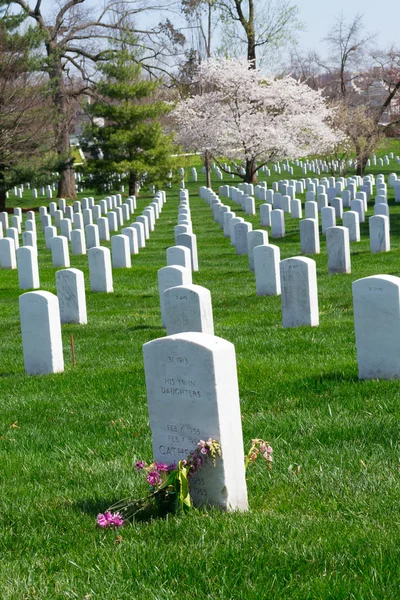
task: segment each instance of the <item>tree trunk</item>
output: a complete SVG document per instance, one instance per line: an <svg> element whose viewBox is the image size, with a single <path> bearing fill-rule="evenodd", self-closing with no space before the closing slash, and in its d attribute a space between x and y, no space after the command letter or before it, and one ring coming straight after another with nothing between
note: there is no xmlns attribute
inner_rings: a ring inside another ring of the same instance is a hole
<svg viewBox="0 0 400 600"><path fill-rule="evenodd" d="M57 55L57 50L54 42L47 44L47 54L51 67L49 71L50 80L52 85L52 95L54 104L57 110L57 120L55 124L56 144L59 161L59 171L58 192L56 196L68 199L76 199L76 193L73 160L71 152L69 129L69 114L68 93L64 81L61 61L61 57Z"/></svg>
<svg viewBox="0 0 400 600"><path fill-rule="evenodd" d="M249 69L256 69L256 46L255 35L254 12L254 0L249 0L248 3L249 11L249 15L247 25L245 28L247 39L247 58L249 62Z"/></svg>
<svg viewBox="0 0 400 600"><path fill-rule="evenodd" d="M6 200L7 200L6 196L6 192L5 188L0 187L0 212L2 212L6 210ZM5 231L4 234L5 236Z"/></svg>
<svg viewBox="0 0 400 600"><path fill-rule="evenodd" d="M356 174L361 177L364 177L364 174L368 159L366 156L357 157L357 165Z"/></svg>
<svg viewBox="0 0 400 600"><path fill-rule="evenodd" d="M76 192L74 171L73 162L60 170L58 186L57 198L75 199L77 197Z"/></svg>
<svg viewBox="0 0 400 600"><path fill-rule="evenodd" d="M136 178L135 173L131 171L129 174L129 194L130 196L133 195L136 197L138 195L137 192L137 182Z"/></svg>
<svg viewBox="0 0 400 600"><path fill-rule="evenodd" d="M248 35L248 43L247 54L247 58L249 62L249 68L252 69L256 69L256 49L255 45L254 32L253 33L249 32Z"/></svg>
<svg viewBox="0 0 400 600"><path fill-rule="evenodd" d="M244 182L253 184L257 183L257 174L256 163L254 159L250 160L251 159L246 159L246 167L244 179Z"/></svg>
<svg viewBox="0 0 400 600"><path fill-rule="evenodd" d="M4 175L5 171L4 169L4 165L0 165L0 212L1 212L5 211L6 207L6 188L4 180L5 179ZM3 232L4 236L7 232Z"/></svg>
<svg viewBox="0 0 400 600"><path fill-rule="evenodd" d="M206 174L206 187L211 188L211 159L210 155L208 151L206 151L204 155L204 162Z"/></svg>

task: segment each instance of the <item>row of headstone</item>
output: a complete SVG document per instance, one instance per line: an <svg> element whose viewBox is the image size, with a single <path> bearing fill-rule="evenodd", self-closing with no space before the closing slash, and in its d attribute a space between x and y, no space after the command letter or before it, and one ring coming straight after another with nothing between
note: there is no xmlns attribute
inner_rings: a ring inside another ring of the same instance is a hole
<svg viewBox="0 0 400 600"><path fill-rule="evenodd" d="M64 366L61 325L65 323L87 324L87 316L85 289L83 272L76 269L66 269L56 272L56 282L57 296L47 291L28 292L21 295L19 299L20 317L25 373L37 375L63 372ZM26 250L32 250L29 246Z"/></svg>

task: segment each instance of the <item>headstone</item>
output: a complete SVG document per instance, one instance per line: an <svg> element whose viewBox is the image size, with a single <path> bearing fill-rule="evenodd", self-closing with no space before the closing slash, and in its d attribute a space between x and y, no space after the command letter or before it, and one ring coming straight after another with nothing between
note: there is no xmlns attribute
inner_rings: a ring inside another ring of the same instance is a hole
<svg viewBox="0 0 400 600"><path fill-rule="evenodd" d="M302 217L302 207L301 200L297 199L293 199L291 202L291 217L294 218L301 219Z"/></svg>
<svg viewBox="0 0 400 600"><path fill-rule="evenodd" d="M59 301L60 315L61 323L87 324L86 297L84 279L84 275L82 271L72 268L61 270L56 272L56 282L57 296Z"/></svg>
<svg viewBox="0 0 400 600"><path fill-rule="evenodd" d="M38 289L40 286L39 278L38 261L37 251L35 247L31 246L23 246L16 250L16 256L18 271L19 289L23 290L32 289Z"/></svg>
<svg viewBox="0 0 400 600"><path fill-rule="evenodd" d="M143 214L143 215L137 217L136 220L138 222L143 224L145 233L145 238L146 240L149 239L150 235L149 226L149 218L148 216Z"/></svg>
<svg viewBox="0 0 400 600"><path fill-rule="evenodd" d="M137 254L139 253L139 249L136 229L132 227L126 227L121 230L122 235L126 235L127 236L129 240L129 244L130 254Z"/></svg>
<svg viewBox="0 0 400 600"><path fill-rule="evenodd" d="M235 230L235 236L236 254L239 255L248 254L248 233L252 231L252 224L247 222L240 222L235 225L234 232Z"/></svg>
<svg viewBox="0 0 400 600"><path fill-rule="evenodd" d="M335 210L335 215L336 219L342 219L343 213L343 207L342 198L336 197L331 200L331 205Z"/></svg>
<svg viewBox="0 0 400 600"><path fill-rule="evenodd" d="M280 276L280 248L274 245L261 245L254 248L254 266L256 282L256 292L258 296L268 295L280 295L281 291Z"/></svg>
<svg viewBox="0 0 400 600"><path fill-rule="evenodd" d="M319 320L316 268L316 264L313 259L304 257L293 257L281 261L280 266L282 305L282 323L284 328L297 327L305 325L312 326L319 326Z"/></svg>
<svg viewBox="0 0 400 600"><path fill-rule="evenodd" d="M305 204L305 214L306 218L314 219L318 221L318 206L317 202L313 201L307 201Z"/></svg>
<svg viewBox="0 0 400 600"><path fill-rule="evenodd" d="M335 226L327 229L326 232L326 243L328 259L328 273L332 274L339 273L351 273L350 253L349 230L345 227Z"/></svg>
<svg viewBox="0 0 400 600"><path fill-rule="evenodd" d="M52 293L44 291L23 293L19 298L20 317L25 373L34 375L64 372L64 365L59 306L57 297Z"/></svg>
<svg viewBox="0 0 400 600"><path fill-rule="evenodd" d="M0 239L0 264L2 269L17 269L16 257L16 253L15 244L13 239L8 237Z"/></svg>
<svg viewBox="0 0 400 600"><path fill-rule="evenodd" d="M58 209L54 211L54 222L56 227L59 228L61 227L61 221L63 218L63 212L60 210Z"/></svg>
<svg viewBox="0 0 400 600"><path fill-rule="evenodd" d="M145 237L145 231L143 223L136 222L130 224L130 227L135 229L137 233L138 247L140 251L140 248L144 248L146 244Z"/></svg>
<svg viewBox="0 0 400 600"><path fill-rule="evenodd" d="M203 505L216 506L226 510L247 510L247 496L243 458L244 454L234 345L220 338L196 332L191 332L154 340L144 345L144 359L154 460L169 463L185 459L189 453L195 449L199 440L216 439L221 445L222 457L216 459L216 466L206 463L198 474L190 479L190 492L195 506Z"/></svg>
<svg viewBox="0 0 400 600"><path fill-rule="evenodd" d="M109 225L107 217L99 217L97 221L98 232L99 236L99 241L109 241L110 239L109 229Z"/></svg>
<svg viewBox="0 0 400 600"><path fill-rule="evenodd" d="M23 246L31 246L36 248L37 244L36 235L33 231L26 231L22 233L22 242ZM1 228L1 223L0 225L0 230Z"/></svg>
<svg viewBox="0 0 400 600"><path fill-rule="evenodd" d="M343 218L342 220L343 226L348 228L349 232L349 242L360 242L359 212L354 211L347 211L343 213Z"/></svg>
<svg viewBox="0 0 400 600"><path fill-rule="evenodd" d="M0 212L0 223L2 224L4 233L9 227L9 222L8 213L4 211L2 212Z"/></svg>
<svg viewBox="0 0 400 600"><path fill-rule="evenodd" d="M260 205L260 215L261 225L264 226L270 226L271 223L270 218L272 207L270 204L266 203Z"/></svg>
<svg viewBox="0 0 400 600"><path fill-rule="evenodd" d="M365 214L364 203L362 199L355 199L350 202L351 211L356 211L359 215L359 223L361 223L365 222Z"/></svg>
<svg viewBox="0 0 400 600"><path fill-rule="evenodd" d="M17 228L13 227L6 229L6 237L12 239L14 242L15 249L18 249L19 247L19 237Z"/></svg>
<svg viewBox="0 0 400 600"><path fill-rule="evenodd" d="M63 236L54 236L51 241L52 261L54 267L63 267L67 268L70 266L70 262L68 244L68 240Z"/></svg>
<svg viewBox="0 0 400 600"><path fill-rule="evenodd" d="M111 258L110 249L103 247L94 247L89 249L88 254L88 260L91 292L104 292L109 293L113 292L113 283L111 263Z"/></svg>
<svg viewBox="0 0 400 600"><path fill-rule="evenodd" d="M371 253L390 252L389 217L382 215L369 217L370 249Z"/></svg>
<svg viewBox="0 0 400 600"><path fill-rule="evenodd" d="M158 270L158 280L160 303L161 317L164 328L166 324L164 305L164 292L171 287L191 285L192 283L192 272L184 267L175 265L176 266L170 266L164 267Z"/></svg>
<svg viewBox="0 0 400 600"><path fill-rule="evenodd" d="M108 228L110 233L118 231L118 222L116 213L114 211L111 211L107 212L106 217L108 221Z"/></svg>
<svg viewBox="0 0 400 600"><path fill-rule="evenodd" d="M74 229L78 229L83 230L84 228L84 224L83 217L81 213L77 212L78 213L74 213L73 219L73 223Z"/></svg>
<svg viewBox="0 0 400 600"><path fill-rule="evenodd" d="M166 254L167 262L167 266L181 266L191 270L191 256L190 249L184 246L174 246L167 248Z"/></svg>
<svg viewBox="0 0 400 600"><path fill-rule="evenodd" d="M301 253L305 255L311 255L320 253L320 245L319 232L318 221L313 218L308 218L300 221L300 235Z"/></svg>
<svg viewBox="0 0 400 600"><path fill-rule="evenodd" d="M268 233L263 230L255 230L248 232L247 237L248 252L249 264L250 271L254 271L254 249L256 246L268 244Z"/></svg>
<svg viewBox="0 0 400 600"><path fill-rule="evenodd" d="M100 246L99 232L98 225L96 224L90 224L85 227L86 243L87 249Z"/></svg>
<svg viewBox="0 0 400 600"><path fill-rule="evenodd" d="M86 255L86 248L85 233L83 229L74 229L71 233L71 253L74 255Z"/></svg>
<svg viewBox="0 0 400 600"><path fill-rule="evenodd" d="M176 238L176 245L188 247L191 253L192 271L197 272L199 269L198 265L197 246L197 239L195 234L189 233L184 234L179 234Z"/></svg>
<svg viewBox="0 0 400 600"><path fill-rule="evenodd" d="M165 324L167 335L188 332L200 332L213 335L214 331L211 295L209 290L199 285L183 285L169 288L164 291L163 300Z"/></svg>
<svg viewBox="0 0 400 600"><path fill-rule="evenodd" d="M231 244L232 245L236 247L235 228L236 224L239 223L243 223L244 219L236 216L231 219L229 225Z"/></svg>
<svg viewBox="0 0 400 600"><path fill-rule="evenodd" d="M284 211L280 209L275 209L271 211L271 238L280 238L285 236L285 230Z"/></svg>
<svg viewBox="0 0 400 600"><path fill-rule="evenodd" d="M66 237L66 238L69 242L71 238L71 233L72 227L71 222L69 219L63 218L65 219L61 219L60 223L61 235L62 236Z"/></svg>
<svg viewBox="0 0 400 600"><path fill-rule="evenodd" d="M57 234L57 230L55 226L46 226L44 231L45 237L45 241L46 249L51 250L52 244L52 240Z"/></svg>
<svg viewBox="0 0 400 600"><path fill-rule="evenodd" d="M90 208L87 208L83 209L83 221L85 226L93 224L93 218L92 211Z"/></svg>
<svg viewBox="0 0 400 600"><path fill-rule="evenodd" d="M321 216L322 234L326 234L326 230L331 227L333 227L336 225L335 210L333 207L329 206L321 209Z"/></svg>
<svg viewBox="0 0 400 600"><path fill-rule="evenodd" d="M353 282L353 293L354 319L359 379L400 379L400 278L389 275L378 275L360 279Z"/></svg>
<svg viewBox="0 0 400 600"><path fill-rule="evenodd" d="M125 235L116 235L111 237L112 259L112 264L113 268L131 268L131 259L129 237Z"/></svg>

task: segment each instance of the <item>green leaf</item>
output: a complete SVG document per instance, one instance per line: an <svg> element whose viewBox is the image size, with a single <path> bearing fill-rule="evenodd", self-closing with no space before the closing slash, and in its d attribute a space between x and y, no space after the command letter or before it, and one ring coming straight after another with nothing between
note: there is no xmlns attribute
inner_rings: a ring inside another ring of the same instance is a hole
<svg viewBox="0 0 400 600"><path fill-rule="evenodd" d="M179 494L178 498L181 505L182 509L186 510L192 507L192 503L189 491L189 484L187 474L188 476L188 468L182 465L182 461L179 461L178 466L177 474L180 485Z"/></svg>

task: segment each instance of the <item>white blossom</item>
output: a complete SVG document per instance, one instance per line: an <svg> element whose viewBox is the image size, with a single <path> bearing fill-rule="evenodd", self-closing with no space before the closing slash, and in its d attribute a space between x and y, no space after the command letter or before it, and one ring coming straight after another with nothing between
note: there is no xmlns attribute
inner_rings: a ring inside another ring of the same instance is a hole
<svg viewBox="0 0 400 600"><path fill-rule="evenodd" d="M187 150L209 152L215 160L222 158L244 161L249 165L254 174L259 167L272 160L294 159L326 152L339 142L340 135L331 128L328 122L333 110L328 108L320 92L312 90L309 86L290 77L279 79L267 79L259 70L249 69L247 61L235 59L210 59L199 66L198 83L204 92L180 102L173 112L178 132L178 140Z"/></svg>

